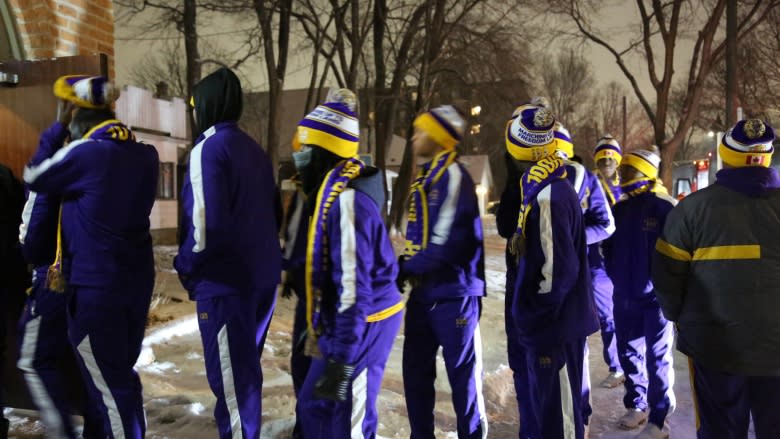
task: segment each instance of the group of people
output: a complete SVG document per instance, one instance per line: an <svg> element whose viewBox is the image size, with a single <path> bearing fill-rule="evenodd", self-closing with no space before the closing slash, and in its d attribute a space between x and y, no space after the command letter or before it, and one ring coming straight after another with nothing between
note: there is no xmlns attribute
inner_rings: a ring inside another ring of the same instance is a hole
<svg viewBox="0 0 780 439"><path fill-rule="evenodd" d="M506 326L509 361L513 373L520 413L520 438L586 438L591 408L586 337L601 327L604 360L610 372L601 385L610 389L623 383L625 414L618 419L618 427L628 430L644 427L636 437L642 439L669 438L668 417L675 409L673 354L676 322L678 350L688 355L698 438L746 438L751 417L757 439L780 437L780 423L773 414L780 405L780 325L777 320L780 255L773 250L778 241L768 231L780 228L780 174L770 167L775 137L772 127L758 119L742 120L727 132L717 150L725 168L718 173L716 184L683 200L678 207L659 179L660 153L655 145L624 154L618 142L608 135L599 140L593 152L597 168L592 174L575 160L570 134L554 117L545 98L536 98L517 108L506 129L508 179L497 214L498 233L507 240Z"/></svg>
<svg viewBox="0 0 780 439"><path fill-rule="evenodd" d="M284 210L270 161L260 146L236 125L242 110L241 83L233 72L223 67L196 84L191 101L197 133L181 195L180 249L173 265L196 307L209 385L216 398L214 414L220 438L260 438L263 376L260 361L279 286L283 297L297 296L290 368L297 400L294 438L374 438L378 427L377 399L387 361L403 319L403 386L412 438L433 438L437 353L441 347L460 438L488 438L488 421L482 389L481 311L485 291L483 232L474 183L455 152L468 124L456 106L440 105L416 116L412 144L420 171L410 189L404 248L397 257L383 219L385 207L383 173L358 159L359 126L355 93L336 89L298 124L293 140L296 190ZM692 195L676 207L659 180L660 151L651 147L625 153L610 135L600 139L593 153L598 168L592 172L575 160L571 135L556 118L546 98L536 98L516 109L505 130L507 181L496 217L499 234L507 240L505 322L508 356L517 395L521 439L585 438L592 413L587 337L600 329L608 372L603 387L625 386L625 413L617 423L626 430L642 427L638 439L669 438L668 418L675 406L672 354L676 321L678 348L689 356L699 438L745 438L751 416L758 439L780 438L780 422L771 415L780 404L779 253L774 232L780 225L780 175L770 166L775 132L761 120L741 121L727 133L719 149L725 167L714 186ZM110 110L117 93L105 78L74 75L60 78L53 89L60 102L57 120L45 133L23 176L28 193L18 240L32 272L32 286L20 323L19 364L50 437L77 438L59 364L64 354L74 353L86 388L83 438L144 438L146 428L141 383L133 368L140 351L154 283L154 264L148 218L155 198L158 169L156 149L138 141Z"/></svg>

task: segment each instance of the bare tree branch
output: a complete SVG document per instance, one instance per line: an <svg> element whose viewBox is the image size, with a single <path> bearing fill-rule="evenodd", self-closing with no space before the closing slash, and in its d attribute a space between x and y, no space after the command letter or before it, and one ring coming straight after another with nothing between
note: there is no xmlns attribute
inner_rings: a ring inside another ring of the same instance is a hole
<svg viewBox="0 0 780 439"><path fill-rule="evenodd" d="M642 92L634 75L627 67L623 58L618 51L605 41L586 28L583 22L583 19L575 5L575 0L571 0L571 5L570 16L574 21L581 33L591 41L608 50L614 57L621 71L630 83L635 94L639 100L650 120L655 120L655 114L649 102Z"/></svg>

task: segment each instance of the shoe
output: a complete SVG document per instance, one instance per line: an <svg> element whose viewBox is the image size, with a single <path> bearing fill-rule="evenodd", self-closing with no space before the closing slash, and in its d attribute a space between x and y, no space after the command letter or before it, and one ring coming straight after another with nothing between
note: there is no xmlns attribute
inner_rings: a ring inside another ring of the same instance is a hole
<svg viewBox="0 0 780 439"><path fill-rule="evenodd" d="M634 438L637 439L669 439L670 434L666 425L663 430L654 424L650 423Z"/></svg>
<svg viewBox="0 0 780 439"><path fill-rule="evenodd" d="M601 382L601 387L609 389L615 388L623 384L626 380L625 374L623 372L619 372L612 372Z"/></svg>
<svg viewBox="0 0 780 439"><path fill-rule="evenodd" d="M648 419L648 415L647 412L635 409L629 409L618 421L618 425L621 429L628 430L632 430L637 428L646 423Z"/></svg>

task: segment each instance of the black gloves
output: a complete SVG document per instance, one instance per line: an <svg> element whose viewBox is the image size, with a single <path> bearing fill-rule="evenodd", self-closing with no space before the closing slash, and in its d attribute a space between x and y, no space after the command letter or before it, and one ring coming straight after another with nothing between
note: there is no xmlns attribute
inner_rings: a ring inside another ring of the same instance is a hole
<svg viewBox="0 0 780 439"><path fill-rule="evenodd" d="M403 272L403 265L407 259L407 256L400 256L398 259L398 265L399 269L397 278L396 279L396 284L398 289L400 293L404 294L407 279Z"/></svg>
<svg viewBox="0 0 780 439"><path fill-rule="evenodd" d="M515 233L510 241L510 252L515 258L517 263L524 256L526 249L526 238L522 235L518 233Z"/></svg>
<svg viewBox="0 0 780 439"><path fill-rule="evenodd" d="M399 273L396 279L396 284L398 289L401 294L405 293L406 286L409 285L411 288L413 290L419 287L422 283L422 278L419 276L410 276L404 273L403 266L410 258L409 256L400 256L398 260Z"/></svg>
<svg viewBox="0 0 780 439"><path fill-rule="evenodd" d="M354 366L344 364L331 359L326 366L325 372L316 382L314 388L314 395L315 399L323 399L335 401L346 401L350 385L350 381L354 372Z"/></svg>

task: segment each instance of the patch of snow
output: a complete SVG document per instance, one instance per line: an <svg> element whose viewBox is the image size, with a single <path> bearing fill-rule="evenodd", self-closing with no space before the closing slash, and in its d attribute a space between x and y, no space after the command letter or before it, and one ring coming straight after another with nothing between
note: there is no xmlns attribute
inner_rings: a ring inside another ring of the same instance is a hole
<svg viewBox="0 0 780 439"><path fill-rule="evenodd" d="M155 358L154 350L149 346L143 346L140 354L136 362L135 366L136 368L145 367L150 365L156 361L156 356Z"/></svg>
<svg viewBox="0 0 780 439"><path fill-rule="evenodd" d="M204 405L201 403L198 402L190 404L189 408L189 412L194 415L201 415L206 409Z"/></svg>
<svg viewBox="0 0 780 439"><path fill-rule="evenodd" d="M263 389L267 388L283 386L292 386L292 377L289 373L278 371L280 374L272 379L263 381ZM264 374L270 373L268 371L264 371Z"/></svg>
<svg viewBox="0 0 780 439"><path fill-rule="evenodd" d="M36 412L27 410L22 410L11 408L5 408L3 411L4 416L9 422L9 431L14 433L8 437L16 437L13 435L18 435L25 438L30 437L42 437L45 432L45 426L36 418Z"/></svg>
<svg viewBox="0 0 780 439"><path fill-rule="evenodd" d="M194 314L175 320L170 323L154 329L144 338L143 345L146 346L151 346L165 342L175 337L193 334L199 330L197 316Z"/></svg>
<svg viewBox="0 0 780 439"><path fill-rule="evenodd" d="M501 363L503 364L499 364L497 368L492 372L488 372L488 375L494 375L499 374L508 369L509 369L509 366L506 364Z"/></svg>
<svg viewBox="0 0 780 439"><path fill-rule="evenodd" d="M185 359L190 360L199 360L203 358L201 354L197 352L193 351L186 354Z"/></svg>
<svg viewBox="0 0 780 439"><path fill-rule="evenodd" d="M145 372L154 374L163 375L170 371L174 373L180 373L181 369L177 368L175 364L171 362L155 362L143 368Z"/></svg>
<svg viewBox="0 0 780 439"><path fill-rule="evenodd" d="M264 422L262 426L261 435L261 439L279 439L291 437L291 433L295 425L295 418L286 418L284 419L275 420L268 422Z"/></svg>

